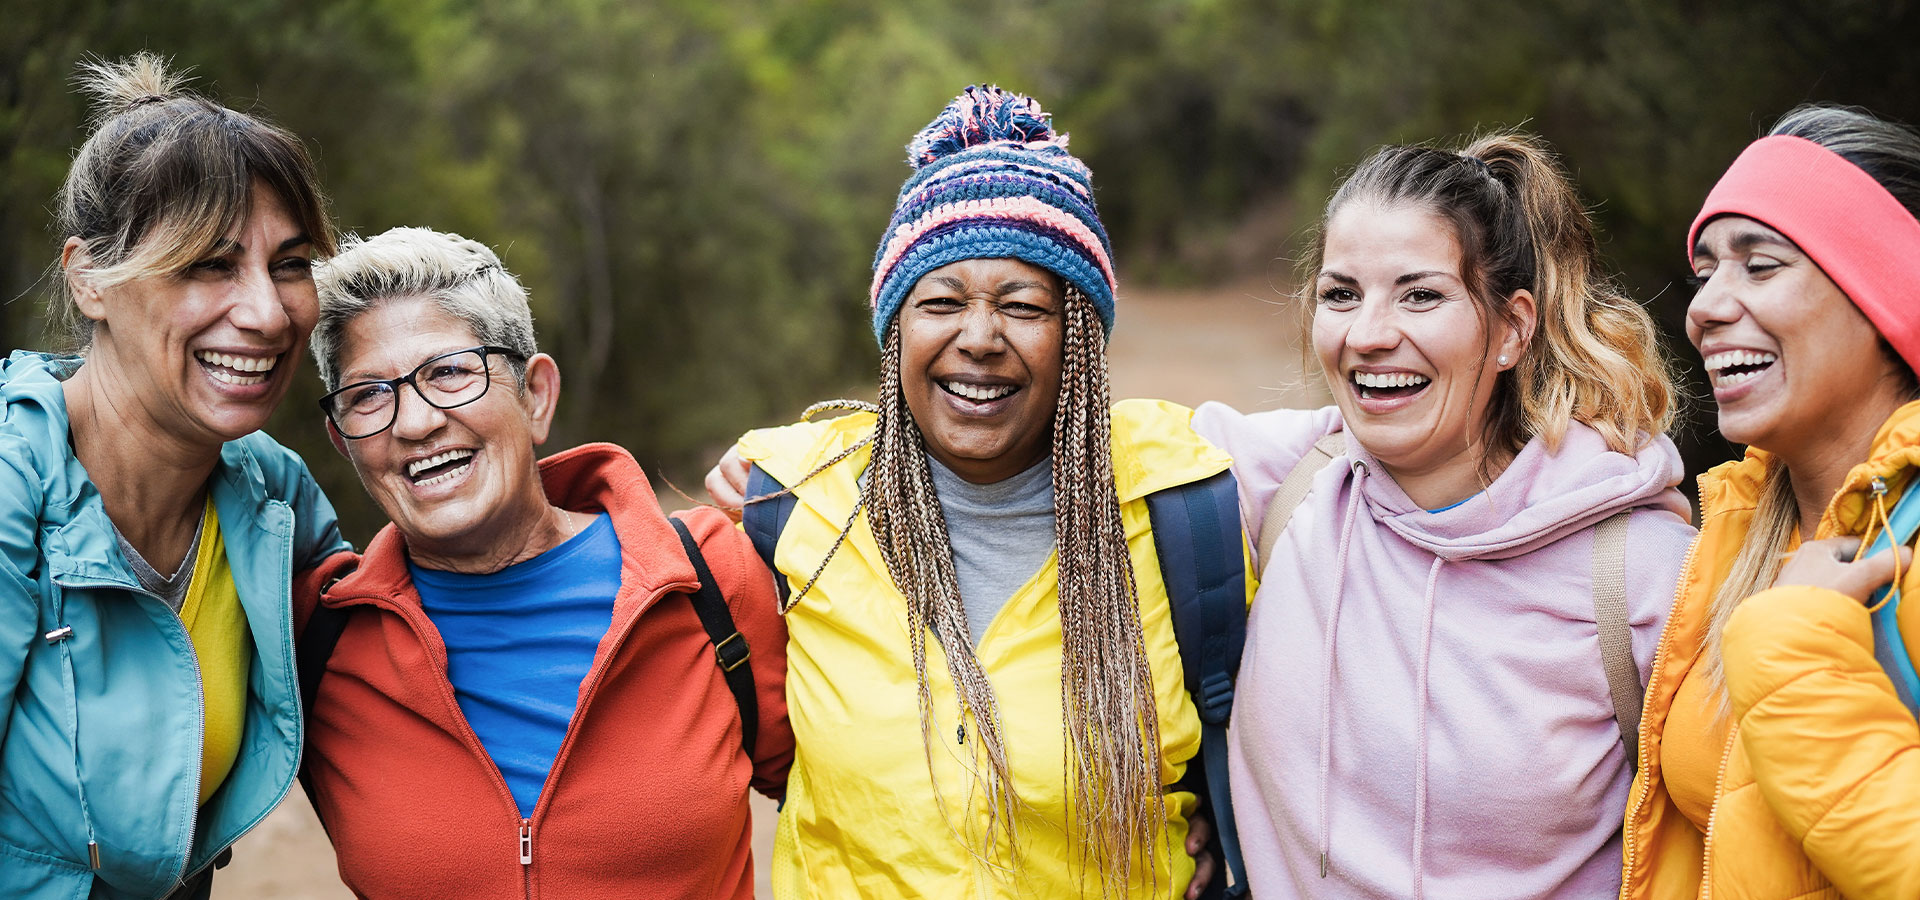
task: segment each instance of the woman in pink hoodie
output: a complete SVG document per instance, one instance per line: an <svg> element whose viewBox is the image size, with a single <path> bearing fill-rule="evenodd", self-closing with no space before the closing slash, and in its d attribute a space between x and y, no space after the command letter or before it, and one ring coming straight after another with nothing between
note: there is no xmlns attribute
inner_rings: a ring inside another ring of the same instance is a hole
<svg viewBox="0 0 1920 900"><path fill-rule="evenodd" d="M1677 451L1665 436L1675 393L1648 314L1600 276L1590 220L1554 156L1537 138L1496 133L1459 150L1389 146L1363 162L1331 198L1304 274L1313 347L1337 403L1331 408L1242 414L1216 403L1201 407L1194 427L1233 455L1249 534L1265 546L1231 730L1231 775L1241 840L1255 897L1603 897L1619 890L1619 827L1631 774L1630 737L1661 622L1691 537Z"/></svg>

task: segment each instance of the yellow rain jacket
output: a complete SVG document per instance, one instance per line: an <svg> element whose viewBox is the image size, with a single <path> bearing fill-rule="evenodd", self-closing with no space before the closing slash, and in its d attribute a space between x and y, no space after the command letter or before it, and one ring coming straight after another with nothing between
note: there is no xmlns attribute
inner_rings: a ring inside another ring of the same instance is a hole
<svg viewBox="0 0 1920 900"><path fill-rule="evenodd" d="M1078 852L1067 823L1056 554L1015 593L985 631L976 651L998 699L1020 811L1015 821L1023 864L1011 877L977 859L989 815L968 774L977 742L959 735L956 694L937 642L928 641L927 667L934 707L931 754L924 750L904 598L895 588L863 515L811 590L788 614L788 705L797 743L773 859L773 885L780 898L937 897L1044 899L1082 897L1076 876ZM1135 573L1145 648L1154 679L1163 785L1177 782L1200 747L1200 721L1186 689L1144 498L1150 493L1208 477L1229 468L1229 457L1190 431L1191 411L1173 404L1138 400L1118 403L1112 411L1112 451L1117 489ZM748 433L738 444L742 454L795 491L797 504L776 548L775 566L796 595L826 556L856 500L867 449L802 483L816 466L871 433L874 417L859 414ZM1129 896L1171 897L1183 894L1194 868L1183 848L1195 795L1171 789L1166 795L1165 844ZM1097 896L1098 880L1089 876L1085 887Z"/></svg>
<svg viewBox="0 0 1920 900"><path fill-rule="evenodd" d="M1778 586L1744 600L1729 622L1722 646L1734 713L1705 835L1676 808L1661 774L1661 738L1680 681L1701 658L1711 598L1748 534L1767 464L1767 454L1750 448L1745 459L1718 467L1700 477L1702 525L1659 648L1646 696L1637 775L1629 799L1623 846L1623 898L1903 898L1920 898L1920 729L1874 658L1868 612L1859 602L1831 590L1802 586ZM1877 475L1890 487L1889 506L1911 485L1920 466L1920 402L1900 408L1877 433L1867 462L1854 467L1817 526L1816 538L1867 534L1872 514L1871 481ZM1905 571L1899 620L1910 654L1920 648L1920 566Z"/></svg>

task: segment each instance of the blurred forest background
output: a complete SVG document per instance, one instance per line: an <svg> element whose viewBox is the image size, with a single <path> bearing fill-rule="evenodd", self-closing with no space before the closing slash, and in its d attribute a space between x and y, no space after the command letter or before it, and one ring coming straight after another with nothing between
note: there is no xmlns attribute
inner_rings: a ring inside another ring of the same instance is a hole
<svg viewBox="0 0 1920 900"><path fill-rule="evenodd" d="M902 145L964 84L989 81L1039 97L1091 168L1127 286L1201 288L1263 278L1277 300L1290 286L1290 261L1334 179L1378 143L1446 138L1494 125L1525 125L1559 146L1600 218L1611 263L1669 329L1684 367L1698 369L1680 334L1683 229L1712 182L1742 145L1800 101L1850 102L1911 123L1920 120L1920 3L1903 0L1480 0L999 0L960 4L897 0L172 0L168 2L0 0L0 300L0 347L41 347L46 278L61 236L49 233L50 202L84 133L85 107L69 83L79 58L153 49L194 70L200 90L283 122L317 151L341 226L367 235L403 223L456 231L494 245L532 290L542 345L560 360L567 383L555 445L611 439L695 494L707 461L745 427L791 418L805 402L871 382L875 357L864 304L871 254L906 170ZM350 537L362 543L379 521L317 425L318 379L303 379L271 430L307 456L341 508ZM1731 452L1708 438L1712 411L1700 400L1684 435L1693 468Z"/></svg>

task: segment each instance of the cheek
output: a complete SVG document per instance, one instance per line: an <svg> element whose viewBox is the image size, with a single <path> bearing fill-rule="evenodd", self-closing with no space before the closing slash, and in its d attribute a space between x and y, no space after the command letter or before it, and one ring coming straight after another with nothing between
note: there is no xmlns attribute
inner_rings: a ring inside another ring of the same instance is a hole
<svg viewBox="0 0 1920 900"><path fill-rule="evenodd" d="M1313 352L1322 366L1330 376L1337 373L1340 353L1343 348L1345 331L1333 313L1319 312L1312 319L1310 336Z"/></svg>

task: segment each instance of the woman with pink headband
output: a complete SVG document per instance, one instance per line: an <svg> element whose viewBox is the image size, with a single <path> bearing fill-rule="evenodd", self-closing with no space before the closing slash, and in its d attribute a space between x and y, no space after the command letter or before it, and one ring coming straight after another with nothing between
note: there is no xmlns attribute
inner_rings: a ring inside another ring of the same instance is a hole
<svg viewBox="0 0 1920 900"><path fill-rule="evenodd" d="M1879 590L1890 583L1919 585L1906 553L1880 550L1909 543L1919 502L1901 504L1920 466L1920 220L1920 133L1855 110L1803 106L1742 153L1711 193L1690 231L1687 247L1698 288L1686 326L1711 378L1722 434L1749 447L1744 457L1700 477L1701 531L1683 574L1647 689L1638 771L1629 801L1623 844L1623 898L1917 897L1920 889L1920 730L1914 715L1913 650L1920 647L1920 601L1902 606Z"/></svg>

